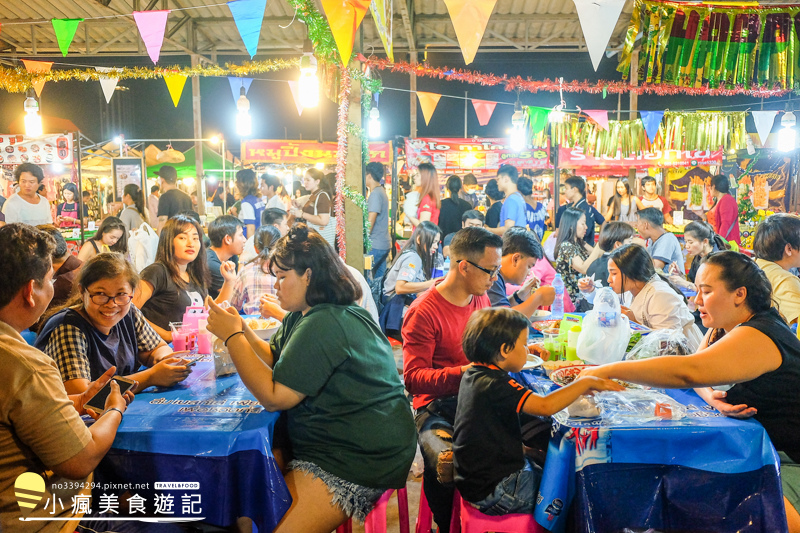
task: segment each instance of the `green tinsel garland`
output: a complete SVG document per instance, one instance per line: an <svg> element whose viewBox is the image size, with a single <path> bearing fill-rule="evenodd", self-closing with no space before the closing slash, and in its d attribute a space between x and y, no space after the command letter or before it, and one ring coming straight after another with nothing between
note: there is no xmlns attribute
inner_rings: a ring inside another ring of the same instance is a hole
<svg viewBox="0 0 800 533"><path fill-rule="evenodd" d="M363 235L364 249L365 253L369 253L371 249L370 228L368 214L368 208L366 198L349 186L343 186L342 191L343 195L354 203L358 207L362 210L363 224Z"/></svg>

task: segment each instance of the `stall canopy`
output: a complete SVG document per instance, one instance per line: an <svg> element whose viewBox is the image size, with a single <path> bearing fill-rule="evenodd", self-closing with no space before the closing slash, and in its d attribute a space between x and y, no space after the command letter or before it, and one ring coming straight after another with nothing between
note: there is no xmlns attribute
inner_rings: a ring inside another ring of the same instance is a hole
<svg viewBox="0 0 800 533"><path fill-rule="evenodd" d="M185 156L185 161L181 163L159 163L147 167L147 178L157 178L155 173L159 168L165 164L169 164L175 167L179 179L190 177L197 178L197 171L195 163L195 148L193 147L182 154ZM204 173L211 172L221 172L223 167L222 164L222 155L213 148L204 144L202 147L203 167ZM226 172L233 169L235 164L239 164L238 160L233 162L229 152L225 166Z"/></svg>
<svg viewBox="0 0 800 533"><path fill-rule="evenodd" d="M112 177L112 158L119 157L119 145L113 142L109 142L99 148L85 152L81 161L81 174L87 177ZM128 149L126 157L133 158L140 158L142 154L138 151L133 149Z"/></svg>

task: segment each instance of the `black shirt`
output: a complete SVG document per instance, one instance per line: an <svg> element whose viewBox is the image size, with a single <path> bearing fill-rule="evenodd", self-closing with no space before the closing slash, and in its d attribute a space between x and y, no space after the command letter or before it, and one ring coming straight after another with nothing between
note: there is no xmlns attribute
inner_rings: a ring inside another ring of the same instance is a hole
<svg viewBox="0 0 800 533"><path fill-rule="evenodd" d="M224 278L221 273L221 265L222 263L215 251L210 248L206 248L208 268L209 268L211 275L211 283L208 292L211 297L215 299L217 298L224 282ZM238 267L238 256L233 256L230 260Z"/></svg>
<svg viewBox="0 0 800 533"><path fill-rule="evenodd" d="M498 201L493 204L486 212L485 217L485 226L492 228L497 228L499 223L500 215L502 207L502 202Z"/></svg>
<svg viewBox="0 0 800 533"><path fill-rule="evenodd" d="M764 374L752 380L734 385L727 393L726 401L732 405L746 404L757 409L757 414L753 417L763 425L776 449L787 454L796 462L800 462L800 439L796 436L800 426L800 350L800 341L782 319L776 309L772 309L755 314L752 318L737 327L752 327L764 334L775 344L781 354L782 364L775 370Z"/></svg>
<svg viewBox="0 0 800 533"><path fill-rule="evenodd" d="M608 266L609 253L605 252L602 256L595 260L588 268L586 274L589 278L594 274L594 279L601 281L604 287L608 287L608 279L609 275Z"/></svg>
<svg viewBox="0 0 800 533"><path fill-rule="evenodd" d="M449 198L442 200L439 218L439 226L444 236L455 232L461 229L462 223L461 216L467 211L471 210L472 206L467 202L459 198Z"/></svg>
<svg viewBox="0 0 800 533"><path fill-rule="evenodd" d="M524 467L523 443L518 413L532 392L512 379L508 373L494 365L489 366L476 364L464 373L460 386L454 426L453 447L456 485L463 498L471 502L477 502L487 497L501 480Z"/></svg>
<svg viewBox="0 0 800 533"><path fill-rule="evenodd" d="M142 306L141 310L146 319L163 329L169 331L171 322L181 322L187 306L203 306L206 293L204 289L190 282L185 289L180 288L170 276L166 266L159 262L155 262L144 269L141 273L141 279L153 286L153 293L146 303Z"/></svg>
<svg viewBox="0 0 800 533"><path fill-rule="evenodd" d="M164 216L170 218L180 213L189 212L193 210L193 206L190 196L183 192L177 189L170 189L162 194L159 200L157 216Z"/></svg>
<svg viewBox="0 0 800 533"><path fill-rule="evenodd" d="M555 227L559 227L561 217L566 209L570 207L582 210L586 215L587 230L584 237L584 241L591 246L595 247L595 225L601 225L605 222L605 218L592 205L587 202L585 198L581 198L577 203L570 203L560 206L557 211L555 217Z"/></svg>

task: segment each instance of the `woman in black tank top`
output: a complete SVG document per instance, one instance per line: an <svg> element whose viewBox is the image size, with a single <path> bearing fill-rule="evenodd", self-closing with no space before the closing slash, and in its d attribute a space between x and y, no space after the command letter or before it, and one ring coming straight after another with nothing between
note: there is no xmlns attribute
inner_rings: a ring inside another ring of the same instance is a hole
<svg viewBox="0 0 800 533"><path fill-rule="evenodd" d="M800 531L800 517L798 513L800 486L797 464L800 460L800 439L796 437L800 423L800 342L780 316L772 307L771 286L766 276L750 258L737 252L727 251L709 255L698 271L696 281L698 292L696 301L703 323L709 331L696 354L682 357L662 357L639 361L613 363L585 370L583 374L607 378L615 378L660 388L694 388L711 405L727 416L744 417L752 416L761 422L781 456L781 470L789 532ZM709 386L736 383L727 393L710 390Z"/></svg>

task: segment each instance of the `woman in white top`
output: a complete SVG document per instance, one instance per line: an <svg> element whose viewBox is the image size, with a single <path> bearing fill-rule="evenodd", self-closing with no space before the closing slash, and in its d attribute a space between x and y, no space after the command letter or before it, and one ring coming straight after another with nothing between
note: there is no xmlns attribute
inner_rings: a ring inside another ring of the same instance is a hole
<svg viewBox="0 0 800 533"><path fill-rule="evenodd" d="M127 184L123 190L122 202L125 206L119 216L128 231L138 229L147 219L142 192L137 184Z"/></svg>
<svg viewBox="0 0 800 533"><path fill-rule="evenodd" d="M3 206L3 212L6 224L17 223L24 223L34 226L44 224L53 224L51 207L47 199L36 192L44 180L43 170L38 166L31 163L24 163L16 167L14 174L15 183L19 186L19 191L7 199Z"/></svg>
<svg viewBox="0 0 800 533"><path fill-rule="evenodd" d="M618 294L630 293L632 297L630 308L623 306L622 311L630 320L653 329L681 329L689 342L689 347L694 353L702 341L702 335L694 321L694 316L688 308L683 295L655 270L652 260L644 247L636 244L628 244L618 248L610 253L608 264L609 277L608 284Z"/></svg>

